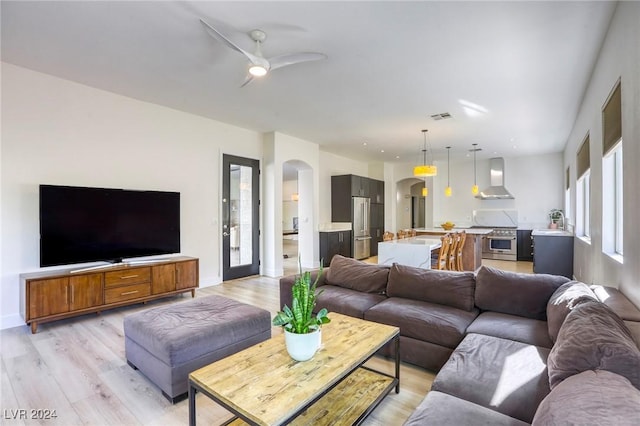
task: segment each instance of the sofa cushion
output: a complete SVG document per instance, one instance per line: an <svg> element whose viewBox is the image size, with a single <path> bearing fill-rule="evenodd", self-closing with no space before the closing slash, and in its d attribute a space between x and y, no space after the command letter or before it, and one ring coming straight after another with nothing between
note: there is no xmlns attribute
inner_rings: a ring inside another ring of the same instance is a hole
<svg viewBox="0 0 640 426"><path fill-rule="evenodd" d="M530 423L539 404L549 392L549 386L546 365L546 359L549 353L549 349L495 337L476 334L468 334L456 349L435 378L431 390L442 392L452 395L515 418Z"/></svg>
<svg viewBox="0 0 640 426"><path fill-rule="evenodd" d="M335 312L362 319L365 311L386 299L386 296L378 294L365 293L358 291L331 285L325 285L318 291L322 291L316 299L316 306L315 310L319 310L325 307L330 312Z"/></svg>
<svg viewBox="0 0 640 426"><path fill-rule="evenodd" d="M387 296L392 297L399 297L445 305L471 312L474 308L475 278L473 272L462 272L434 270L401 265L394 263L390 269L387 287Z"/></svg>
<svg viewBox="0 0 640 426"><path fill-rule="evenodd" d="M432 425L436 426L447 425L467 425L490 426L524 426L528 424L514 418L505 415L498 412L447 394L431 390L404 424L404 426L423 426Z"/></svg>
<svg viewBox="0 0 640 426"><path fill-rule="evenodd" d="M640 309L633 304L622 292L616 288L598 285L592 285L591 288L599 300L611 308L618 316L624 320L633 321L640 321Z"/></svg>
<svg viewBox="0 0 640 426"><path fill-rule="evenodd" d="M547 329L547 322L513 315L494 312L482 312L467 329L467 334L473 333L486 335L503 338L547 348L551 348L553 344L549 337Z"/></svg>
<svg viewBox="0 0 640 426"><path fill-rule="evenodd" d="M387 266L380 266L359 261L351 258L347 258L340 255L335 255L331 261L329 270L326 275L325 282L329 284L366 293L375 293L382 294L386 291L389 269Z"/></svg>
<svg viewBox="0 0 640 426"><path fill-rule="evenodd" d="M533 420L533 425L599 425L634 426L640 424L640 391L631 385L627 379L617 374L603 370L588 370L573 376L569 377L553 389L540 405Z"/></svg>
<svg viewBox="0 0 640 426"><path fill-rule="evenodd" d="M478 314L477 310L470 312L432 303L401 298L390 298L374 306L364 313L364 319L399 327L401 335L451 348L455 348L463 338L466 329Z"/></svg>
<svg viewBox="0 0 640 426"><path fill-rule="evenodd" d="M482 310L499 312L527 317L540 320L546 320L546 308L548 300L556 289L570 279L565 277L545 274L529 274L504 271L489 267L482 266L478 272L476 278L475 304Z"/></svg>
<svg viewBox="0 0 640 426"><path fill-rule="evenodd" d="M638 347L640 348L640 322L632 321L624 321L625 324L629 330L633 339Z"/></svg>
<svg viewBox="0 0 640 426"><path fill-rule="evenodd" d="M586 301L592 301L597 300L596 296L590 288L584 283L577 281L570 281L560 286L552 295L547 304L547 316L548 334L552 341L555 342L559 331L568 313L572 310L579 304Z"/></svg>
<svg viewBox="0 0 640 426"><path fill-rule="evenodd" d="M584 302L579 305L568 314L561 328L548 360L549 372L549 382L552 389L566 378L587 370L607 370L621 375L627 378L636 388L640 389L640 352L623 321L607 306L600 302Z"/></svg>

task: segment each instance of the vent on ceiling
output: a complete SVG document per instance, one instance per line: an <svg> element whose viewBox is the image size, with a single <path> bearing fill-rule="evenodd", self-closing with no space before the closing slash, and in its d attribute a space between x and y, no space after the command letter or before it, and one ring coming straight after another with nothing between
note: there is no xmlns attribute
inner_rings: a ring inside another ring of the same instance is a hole
<svg viewBox="0 0 640 426"><path fill-rule="evenodd" d="M431 115L431 118L435 120L439 120L448 119L452 117L450 113L446 112L444 113L442 113Z"/></svg>

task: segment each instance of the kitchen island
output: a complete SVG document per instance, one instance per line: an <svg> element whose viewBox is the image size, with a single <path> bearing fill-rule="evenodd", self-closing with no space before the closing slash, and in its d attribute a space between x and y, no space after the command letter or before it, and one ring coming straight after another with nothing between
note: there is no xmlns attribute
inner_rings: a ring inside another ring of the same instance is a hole
<svg viewBox="0 0 640 426"><path fill-rule="evenodd" d="M469 271L474 271L482 265L482 253L484 236L492 232L494 230L490 228L455 228L449 231L446 231L441 228L417 228L415 233L419 236L431 236L438 239L442 236L448 233L458 232L464 230L466 233L466 240L462 250L463 264L463 269Z"/></svg>
<svg viewBox="0 0 640 426"><path fill-rule="evenodd" d="M403 239L386 241L378 243L378 264L391 266L394 263L422 268L431 269L431 254L432 250L440 249L441 243L440 238L411 237Z"/></svg>

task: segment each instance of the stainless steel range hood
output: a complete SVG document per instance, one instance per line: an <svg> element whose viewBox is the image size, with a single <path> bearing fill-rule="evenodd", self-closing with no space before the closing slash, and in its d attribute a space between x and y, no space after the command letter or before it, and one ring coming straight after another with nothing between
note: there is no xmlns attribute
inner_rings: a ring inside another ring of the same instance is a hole
<svg viewBox="0 0 640 426"><path fill-rule="evenodd" d="M476 197L485 200L510 199L514 198L512 194L508 191L504 185L504 159L500 157L498 158L490 158L490 180L491 186L481 191Z"/></svg>

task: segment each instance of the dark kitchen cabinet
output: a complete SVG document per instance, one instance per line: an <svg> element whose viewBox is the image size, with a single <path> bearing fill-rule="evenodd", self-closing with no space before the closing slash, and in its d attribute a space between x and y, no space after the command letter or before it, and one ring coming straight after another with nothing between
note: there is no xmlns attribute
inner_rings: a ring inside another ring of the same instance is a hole
<svg viewBox="0 0 640 426"><path fill-rule="evenodd" d="M384 204L384 181L375 180L370 178L369 182L370 194L371 204Z"/></svg>
<svg viewBox="0 0 640 426"><path fill-rule="evenodd" d="M366 197L370 197L370 178L362 177L354 175L348 175L352 177L351 178L351 195L353 196Z"/></svg>
<svg viewBox="0 0 640 426"><path fill-rule="evenodd" d="M370 211L370 228L384 228L384 204L371 204Z"/></svg>
<svg viewBox="0 0 640 426"><path fill-rule="evenodd" d="M371 203L370 222L370 236L371 234L370 252L371 256L378 256L378 243L383 240L384 226L384 204L377 204Z"/></svg>
<svg viewBox="0 0 640 426"><path fill-rule="evenodd" d="M377 256L378 254L378 243L383 241L383 237L384 229L382 228L371 228L371 232L370 255L373 256Z"/></svg>
<svg viewBox="0 0 640 426"><path fill-rule="evenodd" d="M533 235L534 257L533 269L534 273L541 273L559 275L569 278L573 278L573 271L574 245L573 236L545 236Z"/></svg>
<svg viewBox="0 0 640 426"><path fill-rule="evenodd" d="M335 231L331 232L319 232L320 240L320 258L323 267L328 267L334 255L339 254L346 257L351 257L351 231Z"/></svg>
<svg viewBox="0 0 640 426"><path fill-rule="evenodd" d="M331 222L349 222L353 223L354 219L352 215L352 197L362 197L369 198L370 202L370 214L368 220L370 236L371 236L370 247L370 256L377 256L377 245L382 239L384 231L384 181L377 180L355 175L339 175L331 177ZM326 262L331 261L328 258Z"/></svg>
<svg viewBox="0 0 640 426"><path fill-rule="evenodd" d="M331 176L331 222L352 222L352 179L353 175Z"/></svg>
<svg viewBox="0 0 640 426"><path fill-rule="evenodd" d="M517 261L533 261L533 249L532 230L517 230Z"/></svg>

